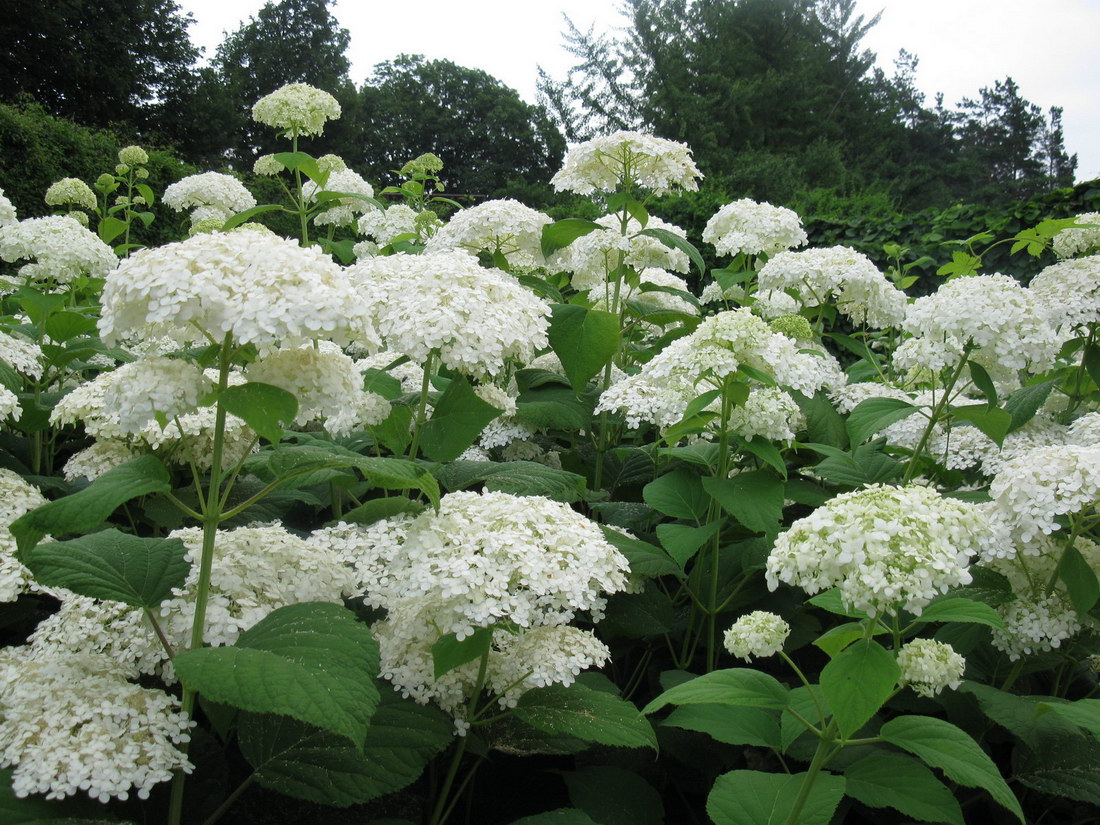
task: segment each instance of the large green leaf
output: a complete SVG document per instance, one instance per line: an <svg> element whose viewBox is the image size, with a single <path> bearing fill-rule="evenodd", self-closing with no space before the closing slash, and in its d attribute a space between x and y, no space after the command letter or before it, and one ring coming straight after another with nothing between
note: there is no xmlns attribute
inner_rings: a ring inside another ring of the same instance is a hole
<svg viewBox="0 0 1100 825"><path fill-rule="evenodd" d="M553 734L562 734L590 742L628 747L650 747L657 750L657 740L649 721L642 716L634 705L614 695L585 687L576 683L567 688L557 684L529 691L521 696L515 711L517 718L534 728Z"/></svg>
<svg viewBox="0 0 1100 825"><path fill-rule="evenodd" d="M982 624L998 628L1003 628L1003 621L1000 615L989 605L968 598L954 597L946 597L934 601L925 607L921 613L920 620L930 622L957 622Z"/></svg>
<svg viewBox="0 0 1100 825"><path fill-rule="evenodd" d="M51 534L57 537L74 533L85 533L100 525L122 504L136 497L153 493L165 493L171 490L168 471L155 456L144 456L125 463L103 474L82 491L48 503L25 514L11 524L10 530L17 540L19 553L24 553L39 542L44 535Z"/></svg>
<svg viewBox="0 0 1100 825"><path fill-rule="evenodd" d="M745 527L758 533L777 534L782 516L784 498L784 484L770 472L762 470L741 472L731 478L705 477L702 481L703 489Z"/></svg>
<svg viewBox="0 0 1100 825"><path fill-rule="evenodd" d="M951 411L955 418L969 422L999 446L1001 446L1012 425L1012 418L1011 414L997 407L990 407L984 404L951 407Z"/></svg>
<svg viewBox="0 0 1100 825"><path fill-rule="evenodd" d="M323 603L301 603L277 609L241 635L233 647L205 648L178 653L172 664L184 685L204 695L207 699L257 713L271 713L290 717L344 737L357 744L362 742L380 697L372 679L378 674L379 648L366 625L357 621L353 613L341 606Z"/></svg>
<svg viewBox="0 0 1100 825"><path fill-rule="evenodd" d="M548 257L554 252L568 245L578 238L596 230L601 230L606 228L593 221L576 218L566 218L544 226L542 230L541 247L544 257Z"/></svg>
<svg viewBox="0 0 1100 825"><path fill-rule="evenodd" d="M684 238L666 229L654 228L642 229L638 234L653 237L669 248L680 250L686 254L692 262L700 275L704 275L706 271L704 260L696 247Z"/></svg>
<svg viewBox="0 0 1100 825"><path fill-rule="evenodd" d="M728 772L718 778L707 800L707 813L716 825L783 825L791 814L806 774L769 773L747 770ZM803 808L797 820L797 825L828 825L845 791L845 778L824 772L816 774Z"/></svg>
<svg viewBox="0 0 1100 825"><path fill-rule="evenodd" d="M25 563L39 583L53 587L62 587L82 595L98 599L115 601L146 608L154 608L171 595L172 589L183 585L191 566L186 557L186 548L181 540L172 538L142 538L109 529L71 540L41 544L26 556Z"/></svg>
<svg viewBox="0 0 1100 825"><path fill-rule="evenodd" d="M1008 432L1016 431L1032 420L1049 396L1056 385L1056 381L1045 381L1038 384L1026 386L1015 392L1006 399L1004 409L1011 417L1011 425Z"/></svg>
<svg viewBox="0 0 1100 825"><path fill-rule="evenodd" d="M240 418L258 434L272 443L277 443L282 439L283 427L292 424L298 412L299 405L298 400L293 394L279 387L259 382L250 382L228 387L218 395L218 400L227 411Z"/></svg>
<svg viewBox="0 0 1100 825"><path fill-rule="evenodd" d="M846 793L868 806L878 808L891 807L905 815L923 821L964 825L964 818L958 802L947 787L924 765L911 758L889 753L876 752L854 762L845 769Z"/></svg>
<svg viewBox="0 0 1100 825"><path fill-rule="evenodd" d="M773 709L781 709L788 704L788 690L770 675L750 668L734 668L714 671L670 688L651 701L642 711L646 714L654 713L667 705L713 704Z"/></svg>
<svg viewBox="0 0 1100 825"><path fill-rule="evenodd" d="M474 484L483 483L486 490L504 492L521 496L543 496L567 503L571 503L582 498L586 485L584 476L531 461L500 462L456 461L436 469L436 476L447 489L452 491L464 489Z"/></svg>
<svg viewBox="0 0 1100 825"><path fill-rule="evenodd" d="M364 802L406 787L420 776L429 760L452 741L454 730L453 721L439 710L400 699L394 691L385 689L381 703L374 714L361 749L347 739L283 716L249 713L241 714L238 730L241 752L253 767L259 784L288 795L322 804L343 807Z"/></svg>
<svg viewBox="0 0 1100 825"><path fill-rule="evenodd" d="M618 317L611 313L571 304L554 304L552 308L552 317L548 332L549 343L561 361L562 367L575 392L580 393L595 376L608 364L618 351L621 337Z"/></svg>
<svg viewBox="0 0 1100 825"><path fill-rule="evenodd" d="M1045 713L1042 708L1047 705L1041 702L1044 697L1019 695L1000 690L992 686L965 680L960 687L958 692L972 695L977 701L983 713L991 720L1006 729L1028 746L1040 749L1048 742L1061 741L1080 735L1080 731L1060 713ZM1060 702L1049 707L1069 707Z"/></svg>
<svg viewBox="0 0 1100 825"><path fill-rule="evenodd" d="M611 765L594 765L564 775L570 801L590 816L598 825L661 825L664 821L664 809L660 794L647 782L636 773Z"/></svg>
<svg viewBox="0 0 1100 825"><path fill-rule="evenodd" d="M900 677L900 672L893 655L875 641L869 639L856 642L837 654L822 670L820 680L821 691L833 714L842 736L849 737L865 724L890 696Z"/></svg>
<svg viewBox="0 0 1100 825"><path fill-rule="evenodd" d="M1084 736L1073 736L1049 741L1041 748L1020 747L1013 751L1013 773L1015 778L1025 786L1052 796L1075 800L1095 806L1100 804L1100 745L1095 738Z"/></svg>
<svg viewBox="0 0 1100 825"><path fill-rule="evenodd" d="M891 398L882 397L880 398L869 398L859 403L849 414L847 421L847 429L850 441L853 446L861 444L869 438L888 426L917 412L919 408L907 402Z"/></svg>
<svg viewBox="0 0 1100 825"><path fill-rule="evenodd" d="M774 748L778 750L781 746L780 723L776 713L762 708L701 704L679 706L660 724L705 733L716 740L727 744Z"/></svg>
<svg viewBox="0 0 1100 825"><path fill-rule="evenodd" d="M570 388L555 384L548 384L522 393L517 400L516 418L538 429L551 430L582 431L590 428L596 399L594 392L584 392L578 396Z"/></svg>
<svg viewBox="0 0 1100 825"><path fill-rule="evenodd" d="M585 812L577 808L563 808L548 812L529 816L515 821L510 825L603 825L596 822Z"/></svg>
<svg viewBox="0 0 1100 825"><path fill-rule="evenodd" d="M662 514L676 518L688 520L701 521L706 517L709 499L697 474L687 469L680 469L660 476L645 486L643 490L643 498L648 505Z"/></svg>
<svg viewBox="0 0 1100 825"><path fill-rule="evenodd" d="M368 500L362 504L342 514L338 520L350 523L368 525L383 519L405 514L417 515L426 508L422 503L400 496L393 496Z"/></svg>
<svg viewBox="0 0 1100 825"><path fill-rule="evenodd" d="M474 442L487 424L500 415L502 411L481 399L464 376L455 376L436 402L430 419L424 423L419 445L425 456L434 461L445 462L454 460Z"/></svg>
<svg viewBox="0 0 1100 825"><path fill-rule="evenodd" d="M626 535L605 525L601 525L601 529L606 539L627 558L632 573L648 577L655 577L668 574L679 574L680 570L673 559L663 550L655 545Z"/></svg>
<svg viewBox="0 0 1100 825"><path fill-rule="evenodd" d="M951 779L960 784L987 790L995 800L1014 814L1022 824L1025 820L1019 803L990 758L969 735L948 722L931 717L910 715L896 718L883 725L878 734L882 739L917 756L928 764L941 769Z"/></svg>
<svg viewBox="0 0 1100 825"><path fill-rule="evenodd" d="M662 545L681 568L685 568L687 563L710 538L722 528L724 520L720 519L699 527L679 524L659 524L655 530Z"/></svg>
<svg viewBox="0 0 1100 825"><path fill-rule="evenodd" d="M434 678L437 680L447 673L465 664L479 659L490 650L493 631L489 628L479 627L460 641L454 632L441 636L431 647L434 671Z"/></svg>
<svg viewBox="0 0 1100 825"><path fill-rule="evenodd" d="M1052 712L1059 717L1071 723L1087 730L1100 739L1100 699L1081 699L1076 701L1067 703L1044 702L1038 705L1038 710L1043 713Z"/></svg>
<svg viewBox="0 0 1100 825"><path fill-rule="evenodd" d="M1074 606L1080 613L1088 613L1100 598L1100 582L1098 582L1096 573L1078 549L1071 545L1065 547L1058 569L1059 576L1064 584Z"/></svg>

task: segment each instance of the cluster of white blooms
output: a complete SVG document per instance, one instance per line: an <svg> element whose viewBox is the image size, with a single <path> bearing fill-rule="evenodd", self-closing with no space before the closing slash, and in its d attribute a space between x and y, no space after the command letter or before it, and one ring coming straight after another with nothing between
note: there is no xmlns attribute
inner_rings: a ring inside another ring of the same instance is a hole
<svg viewBox="0 0 1100 825"><path fill-rule="evenodd" d="M987 369L995 380L1008 382L1022 369L1037 373L1052 366L1062 342L1055 326L1049 323L1036 297L1009 276L995 274L956 278L942 285L936 293L918 299L909 307L902 325L914 338L903 343L894 353L894 363L900 369L939 370L957 365L966 347L972 347L970 357Z"/></svg>
<svg viewBox="0 0 1100 825"><path fill-rule="evenodd" d="M724 646L731 655L751 661L752 657L768 657L780 652L786 639L791 631L790 625L776 614L765 611L754 611L738 619L724 634Z"/></svg>
<svg viewBox="0 0 1100 825"><path fill-rule="evenodd" d="M1100 446L1100 412L1090 412L1075 420L1070 424L1066 432L1066 443L1084 447Z"/></svg>
<svg viewBox="0 0 1100 825"><path fill-rule="evenodd" d="M138 434L161 416L165 422L193 411L213 386L196 364L186 360L152 356L119 366L104 395L103 408L106 415L117 419L121 431L126 434Z"/></svg>
<svg viewBox="0 0 1100 825"><path fill-rule="evenodd" d="M96 441L90 446L73 454L63 467L63 475L67 481L73 481L79 478L84 478L91 481L103 474L137 457L137 453L123 441L108 439Z"/></svg>
<svg viewBox="0 0 1100 825"><path fill-rule="evenodd" d="M148 163L149 159L147 152L141 146L132 145L120 149L117 156L120 163L129 166L139 166Z"/></svg>
<svg viewBox="0 0 1100 825"><path fill-rule="evenodd" d="M384 210L374 209L366 211L358 220L357 229L360 234L369 237L375 248L368 253L373 254L377 249L385 246L401 235L418 235L418 213L406 204L394 204ZM366 257L362 252L356 251L357 257ZM360 245L356 245L357 251Z"/></svg>
<svg viewBox="0 0 1100 825"><path fill-rule="evenodd" d="M1049 534L1060 529L1055 517L1076 513L1095 506L1100 497L1100 446L1063 445L1036 448L1005 462L990 484L990 493L998 508L1022 542L1031 541L1041 534Z"/></svg>
<svg viewBox="0 0 1100 825"><path fill-rule="evenodd" d="M249 365L244 374L249 380L274 385L295 395L299 403L296 425L322 418L326 431L335 436L347 435L356 427L378 425L390 414L390 404L378 394L363 390L363 376L355 361L344 353L334 343L322 341L314 345L310 344L268 352Z"/></svg>
<svg viewBox="0 0 1100 825"><path fill-rule="evenodd" d="M965 667L965 659L948 644L930 639L918 639L911 641L902 646L897 655L897 663L901 672L901 683L910 685L918 695L930 698L938 694L945 688L956 689L961 683Z"/></svg>
<svg viewBox="0 0 1100 825"><path fill-rule="evenodd" d="M33 259L34 263L25 264L18 272L22 277L32 280L50 280L64 284L82 276L105 277L116 265L118 261L111 248L76 220L68 216L51 216L39 218L32 218L0 228L0 258L9 262L24 259Z"/></svg>
<svg viewBox="0 0 1100 825"><path fill-rule="evenodd" d="M371 301L374 319L388 349L423 365L433 351L449 369L473 376L495 376L503 371L506 360L525 362L547 344L549 306L501 270L482 268L472 254L457 249L434 254L384 256L362 261L347 271Z"/></svg>
<svg viewBox="0 0 1100 825"><path fill-rule="evenodd" d="M502 199L488 201L458 212L431 237L424 250L428 252L436 252L454 248L461 248L474 254L484 250L502 255L512 268L531 268L543 266L545 262L541 249L542 228L552 222L552 218L513 199Z"/></svg>
<svg viewBox="0 0 1100 825"><path fill-rule="evenodd" d="M810 594L836 586L847 607L865 610L872 615L904 609L917 614L937 595L972 580L968 568L971 556L987 557L1002 552L1003 537L975 505L943 497L931 488L916 486L897 488L877 485L835 497L808 516L798 520L777 539L767 564L766 577L771 590L781 582L800 587Z"/></svg>
<svg viewBox="0 0 1100 825"><path fill-rule="evenodd" d="M253 168L253 173L258 176L272 176L280 174L286 167L272 154L267 154L259 157L254 161Z"/></svg>
<svg viewBox="0 0 1100 825"><path fill-rule="evenodd" d="M1029 289L1055 325L1067 325L1072 328L1100 321L1100 254L1087 257L1066 260L1047 267L1032 279Z"/></svg>
<svg viewBox="0 0 1100 825"><path fill-rule="evenodd" d="M408 394L414 393L419 394L421 390L423 381L423 368L409 359L396 366L390 367L394 362L402 359L402 355L382 350L358 359L355 361L356 369L361 372L371 369L385 372L400 382L402 392Z"/></svg>
<svg viewBox="0 0 1100 825"><path fill-rule="evenodd" d="M888 398L913 403L913 395L895 386L874 382L854 382L832 388L829 392L829 397L840 413L847 414L864 401L873 398Z"/></svg>
<svg viewBox="0 0 1100 825"><path fill-rule="evenodd" d="M48 205L61 206L72 204L94 212L98 205L96 195L87 184L77 178L66 177L56 182L49 187L45 196L45 201Z"/></svg>
<svg viewBox="0 0 1100 825"><path fill-rule="evenodd" d="M0 603L14 601L20 594L32 586L33 577L29 570L16 558L16 541L9 528L12 522L27 512L46 504L46 500L42 494L16 473L0 467Z"/></svg>
<svg viewBox="0 0 1100 825"><path fill-rule="evenodd" d="M844 245L796 252L780 252L770 259L759 272L758 282L761 289L781 291L788 289L796 289L807 306L823 305L833 300L839 311L857 323L883 328L898 325L906 313L906 296L892 284L865 255Z"/></svg>
<svg viewBox="0 0 1100 825"><path fill-rule="evenodd" d="M554 189L587 195L597 191L610 192L636 185L660 195L678 189L693 191L698 189L698 179L702 177L691 156L691 151L685 144L632 131L620 131L609 135L595 138L575 145L568 150L561 169L550 179Z"/></svg>
<svg viewBox="0 0 1100 825"><path fill-rule="evenodd" d="M1062 230L1053 239L1052 244L1056 255L1061 258L1069 258L1084 252L1091 252L1100 251L1100 212L1091 212L1075 216L1076 227Z"/></svg>
<svg viewBox="0 0 1100 825"><path fill-rule="evenodd" d="M704 241L713 245L719 255L769 255L807 244L807 237L798 215L792 210L749 199L741 199L722 206L708 221L701 236Z"/></svg>
<svg viewBox="0 0 1100 825"><path fill-rule="evenodd" d="M256 200L238 179L230 175L214 172L207 172L188 176L168 186L162 196L163 203L176 211L192 210L191 217L193 224L208 218L219 219L223 222L234 214L251 208L256 205Z"/></svg>
<svg viewBox="0 0 1100 825"><path fill-rule="evenodd" d="M0 228L16 223L18 221L17 212L14 206L4 193L4 189L0 188Z"/></svg>
<svg viewBox="0 0 1100 825"><path fill-rule="evenodd" d="M22 407L17 395L6 387L0 384L0 420L18 420L21 416Z"/></svg>
<svg viewBox="0 0 1100 825"><path fill-rule="evenodd" d="M32 378L41 378L43 371L43 354L41 348L32 341L0 331L0 360L18 372Z"/></svg>
<svg viewBox="0 0 1100 825"><path fill-rule="evenodd" d="M617 381L602 395L597 410L621 411L630 427L637 427L644 420L664 429L678 422L693 399L709 387L706 378L718 381L736 372L742 364L772 375L780 385L811 395L821 387L844 378L833 358L823 353L805 352L799 343L771 329L747 309L741 308L709 317L689 336L676 340L643 366L640 372ZM781 390L769 390L766 396L746 404L745 409L737 413L739 426L752 429L752 411L760 412L762 419L754 428L760 432L790 432L796 423L799 407ZM752 383L752 393L761 393L763 385ZM778 423L775 416L782 414L786 422Z"/></svg>
<svg viewBox="0 0 1100 825"><path fill-rule="evenodd" d="M790 394L778 387L754 387L745 402L731 410L727 428L743 437L750 440L757 436L766 440L787 441L794 439L796 432L805 426L805 419L798 404Z"/></svg>
<svg viewBox="0 0 1100 825"><path fill-rule="evenodd" d="M252 116L255 121L276 128L290 137L322 134L325 122L340 118L342 108L331 94L303 83L290 83L258 100L252 108Z"/></svg>
<svg viewBox="0 0 1100 825"><path fill-rule="evenodd" d="M303 248L298 243L255 230L239 229L232 232L197 235L185 241L133 253L107 279L102 298L101 337L111 345L128 336L143 338L167 336L182 342L206 342L201 329L218 342L231 332L238 343L254 343L260 346L291 345L321 337L343 343L355 340L378 343L365 303L353 287L344 270L316 247Z"/></svg>
<svg viewBox="0 0 1100 825"><path fill-rule="evenodd" d="M353 224L357 217L367 211L376 209L374 205L361 198L374 198L374 188L356 172L346 168L331 171L323 190L362 196L341 198L326 202L331 205L312 219L317 226L331 225L342 226ZM303 195L311 202L315 201L322 188L310 180L303 187Z"/></svg>
<svg viewBox="0 0 1100 825"><path fill-rule="evenodd" d="M153 786L170 779L177 768L190 772L192 767L178 747L189 740L190 719L180 711L178 700L164 692L132 684L119 674L111 660L89 654L39 653L32 646L0 650L0 765L14 766L12 791L19 797L45 793L47 799L61 799L82 791L103 803L114 797L125 801L134 790L140 799L147 799Z"/></svg>
<svg viewBox="0 0 1100 825"><path fill-rule="evenodd" d="M629 219L625 235L621 230L618 215L607 215L596 220L606 229L590 231L551 256L548 264L555 269L572 273L572 284L576 290L604 290L609 278L621 261L638 272L650 267L677 272L689 272L691 262L683 251L669 247L656 238L638 233L644 229L633 216ZM651 215L644 228L665 230L686 239L685 230Z"/></svg>

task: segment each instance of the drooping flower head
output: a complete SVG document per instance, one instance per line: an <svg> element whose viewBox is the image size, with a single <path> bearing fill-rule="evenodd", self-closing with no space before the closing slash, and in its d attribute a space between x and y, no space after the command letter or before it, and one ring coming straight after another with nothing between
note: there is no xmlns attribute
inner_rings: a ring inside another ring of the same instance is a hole
<svg viewBox="0 0 1100 825"><path fill-rule="evenodd" d="M314 217L314 223L319 226L341 226L352 224L358 216L369 210L374 210L375 206L362 198L374 198L374 188L357 173L348 168L332 170L323 189L330 192L336 192L362 196L339 198L328 202L330 206ZM311 202L315 201L322 188L312 181L308 181L303 187L303 195Z"/></svg>
<svg viewBox="0 0 1100 825"><path fill-rule="evenodd" d="M704 241L713 245L720 256L772 254L807 244L807 237L798 215L792 210L748 199L741 199L722 206L708 221L701 236Z"/></svg>
<svg viewBox="0 0 1100 825"><path fill-rule="evenodd" d="M342 108L332 95L309 85L300 83L290 83L258 100L252 108L252 116L254 120L282 131L289 137L322 134L326 121L340 118Z"/></svg>
<svg viewBox="0 0 1100 825"><path fill-rule="evenodd" d="M636 185L660 195L678 189L693 191L698 190L698 179L702 177L691 156L691 151L685 144L633 131L620 131L610 135L594 138L571 147L567 153L562 167L550 181L556 190L590 194L597 191L612 192Z"/></svg>
<svg viewBox="0 0 1100 825"><path fill-rule="evenodd" d="M0 467L0 603L13 601L23 592L33 586L33 575L16 557L16 541L9 528L12 522L24 514L45 504L46 500L39 490L29 484L15 472Z"/></svg>
<svg viewBox="0 0 1100 825"><path fill-rule="evenodd" d="M17 212L11 201L6 197L2 188L0 188L0 228L16 223L18 221Z"/></svg>

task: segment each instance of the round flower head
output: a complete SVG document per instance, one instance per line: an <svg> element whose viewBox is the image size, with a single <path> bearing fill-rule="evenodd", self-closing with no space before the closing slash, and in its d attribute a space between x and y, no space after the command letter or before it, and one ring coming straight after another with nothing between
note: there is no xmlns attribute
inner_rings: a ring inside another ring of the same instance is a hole
<svg viewBox="0 0 1100 825"><path fill-rule="evenodd" d="M322 134L325 122L341 117L341 106L331 94L306 84L293 83L284 86L257 101L252 108L252 116L255 121L276 128L290 137Z"/></svg>
<svg viewBox="0 0 1100 825"><path fill-rule="evenodd" d="M520 268L540 267L546 264L541 249L542 228L553 221L550 217L511 199L487 201L471 208L459 211L433 235L426 245L425 251L434 252L454 248L461 248L476 255L483 250L503 256L511 267Z"/></svg>
<svg viewBox="0 0 1100 825"><path fill-rule="evenodd" d="M904 609L917 614L938 594L971 581L968 565L971 556L986 555L998 537L976 505L942 497L933 489L916 486L897 488L878 485L838 496L794 524L778 537L767 563L766 576L770 590L782 582L797 586L811 594L836 586L846 606L876 614Z"/></svg>
<svg viewBox="0 0 1100 825"><path fill-rule="evenodd" d="M342 226L354 223L358 215L376 207L359 197L348 197L328 201L329 207L314 217L314 223L320 226L328 225ZM373 187L356 172L346 168L332 170L323 191L344 193L370 198L374 197ZM303 186L303 195L311 202L315 201L322 188L311 180Z"/></svg>
<svg viewBox="0 0 1100 825"><path fill-rule="evenodd" d="M0 421L11 420L16 420L21 417L21 406L18 396L6 387L0 385Z"/></svg>
<svg viewBox="0 0 1100 825"><path fill-rule="evenodd" d="M903 646L897 653L897 663L901 672L901 683L910 685L918 695L930 698L940 693L944 688L957 689L961 682L965 666L965 659L948 644L929 639L914 639Z"/></svg>
<svg viewBox="0 0 1100 825"><path fill-rule="evenodd" d="M0 258L9 262L24 259L35 259L34 263L25 264L18 272L23 278L44 281L50 280L63 284L83 276L104 278L119 262L112 250L95 235L70 216L51 216L40 218L32 218L0 228Z"/></svg>
<svg viewBox="0 0 1100 825"><path fill-rule="evenodd" d="M132 167L144 165L148 163L149 159L147 152L142 148L135 145L130 145L119 150L118 155L119 162Z"/></svg>
<svg viewBox="0 0 1100 825"><path fill-rule="evenodd" d="M94 212L98 205L96 195L82 180L75 178L63 178L50 186L45 195L45 201L48 205L59 206L75 205Z"/></svg>
<svg viewBox="0 0 1100 825"><path fill-rule="evenodd" d="M161 200L175 211L193 210L191 216L193 222L211 218L219 218L223 222L233 215L251 208L256 205L255 199L239 180L229 175L215 172L207 172L188 176L167 187Z"/></svg>
<svg viewBox="0 0 1100 825"><path fill-rule="evenodd" d="M405 204L395 204L384 209L368 209L358 220L357 227L359 234L367 236L379 247L385 246L401 235L417 235L417 212Z"/></svg>
<svg viewBox="0 0 1100 825"><path fill-rule="evenodd" d="M373 346L378 342L363 302L354 290L344 270L316 247L303 248L298 244L258 230L239 229L232 232L197 235L185 241L134 253L108 278L102 297L101 336L112 344L128 336L142 338L171 337L182 343L206 340L200 329L219 342L230 332L239 343L254 343L263 347L295 344L322 337L344 344L356 339Z"/></svg>
<svg viewBox="0 0 1100 825"><path fill-rule="evenodd" d="M724 646L730 654L750 662L753 657L768 657L780 652L787 637L791 631L789 624L776 614L764 611L754 611L738 619L724 634Z"/></svg>
<svg viewBox="0 0 1100 825"><path fill-rule="evenodd" d="M401 176L410 177L432 175L436 174L442 170L444 165L441 159L436 155L432 153L425 153L405 163L400 170Z"/></svg>
<svg viewBox="0 0 1100 825"><path fill-rule="evenodd" d="M1084 253L1091 253L1100 252L1100 212L1091 212L1075 216L1075 226L1061 231L1054 237L1052 244L1056 255L1061 258L1069 258Z"/></svg>
<svg viewBox="0 0 1100 825"><path fill-rule="evenodd" d="M621 255L624 264L639 272L651 267L685 273L690 270L690 262L685 252L666 246L656 238L639 234L643 227L633 218L629 218L625 236L621 231L618 216L608 215L596 220L606 229L589 232L552 256L550 264L557 269L572 273L572 284L576 290L603 291L610 275L618 265ZM665 230L686 239L685 230L651 215L645 228Z"/></svg>
<svg viewBox="0 0 1100 825"><path fill-rule="evenodd" d="M1044 268L1031 282L1029 290L1046 312L1051 322L1056 325L1066 325L1071 329L1066 332L1072 334L1073 328L1100 321L1100 254L1063 261Z"/></svg>
<svg viewBox="0 0 1100 825"><path fill-rule="evenodd" d="M137 434L159 419L165 426L169 420L193 411L213 386L197 365L185 360L154 356L126 364L115 370L115 376L104 397L104 410L106 414L116 416L122 433Z"/></svg>
<svg viewBox="0 0 1100 825"><path fill-rule="evenodd" d="M722 206L708 221L701 236L704 241L713 245L719 255L772 255L778 252L807 244L807 237L798 215L792 210L746 199L741 199Z"/></svg>
<svg viewBox="0 0 1100 825"><path fill-rule="evenodd" d="M990 493L1000 511L1022 541L1027 542L1042 534L1049 534L1060 529L1055 517L1076 513L1095 506L1100 497L1100 446L1082 447L1068 445L1035 448L1004 463L990 485Z"/></svg>
<svg viewBox="0 0 1100 825"><path fill-rule="evenodd" d="M16 223L18 221L16 209L10 200L6 197L2 188L0 188L0 228Z"/></svg>
<svg viewBox="0 0 1100 825"><path fill-rule="evenodd" d="M819 306L834 301L838 310L858 324L886 327L897 325L905 315L906 300L904 294L888 281L869 258L848 247L836 246L797 252L779 252L760 269L758 280L761 290L797 290L805 306Z"/></svg>
<svg viewBox="0 0 1100 825"><path fill-rule="evenodd" d="M37 488L30 485L20 476L11 470L0 468L0 603L13 601L23 592L34 587L32 573L16 558L17 542L9 530L10 524L27 512L46 504L46 500Z"/></svg>
<svg viewBox="0 0 1100 825"><path fill-rule="evenodd" d="M547 341L549 306L501 270L482 268L475 257L460 249L433 254L399 255L371 258L347 270L369 297L379 329L388 349L423 364L434 351L446 367L471 376L494 376L504 371L506 361L527 362Z"/></svg>
<svg viewBox="0 0 1100 825"><path fill-rule="evenodd" d="M286 167L271 154L267 154L257 158L253 166L253 173L258 176L272 176L280 174Z"/></svg>
<svg viewBox="0 0 1100 825"><path fill-rule="evenodd" d="M685 144L632 131L622 131L609 135L592 139L571 147L567 153L562 167L550 181L556 190L590 194L597 191L612 192L634 185L647 189L658 195L665 194L675 189L698 190L697 180L702 176L691 157L691 151Z"/></svg>
<svg viewBox="0 0 1100 825"><path fill-rule="evenodd" d="M41 378L43 371L43 362L44 356L40 347L31 341L0 331L0 360L18 372L32 378Z"/></svg>
<svg viewBox="0 0 1100 825"><path fill-rule="evenodd" d="M137 453L121 440L108 439L95 442L90 446L73 454L63 467L63 474L66 480L71 482L81 477L91 482L101 475L137 457Z"/></svg>

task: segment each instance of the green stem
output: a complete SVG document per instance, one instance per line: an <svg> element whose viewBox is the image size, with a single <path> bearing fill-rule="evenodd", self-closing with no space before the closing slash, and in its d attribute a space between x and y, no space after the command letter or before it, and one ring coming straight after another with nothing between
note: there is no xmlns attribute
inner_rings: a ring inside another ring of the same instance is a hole
<svg viewBox="0 0 1100 825"><path fill-rule="evenodd" d="M228 812L233 805L246 789L248 789L255 779L255 773L252 773L244 780L204 822L203 825L212 825L220 819L224 814Z"/></svg>
<svg viewBox="0 0 1100 825"><path fill-rule="evenodd" d="M303 246L308 246L309 242L308 231L308 227L307 210L303 194L302 179L300 167L294 168L295 188L295 203L299 216L301 237ZM298 136L294 135L292 139L292 152L298 153Z"/></svg>
<svg viewBox="0 0 1100 825"><path fill-rule="evenodd" d="M719 562L722 530L717 529L712 539L710 576L707 617L708 632L706 673L714 670L717 662L717 653L719 644L717 626L719 577ZM729 470L729 439L728 424L732 409L725 381L722 388L722 405L720 423L718 463L715 478L721 480L727 477ZM721 506L712 498L708 510L708 521L720 517Z"/></svg>
<svg viewBox="0 0 1100 825"><path fill-rule="evenodd" d="M809 796L818 773L826 766L838 749L835 746L832 738L836 730L836 723L832 721L819 741L810 765L804 777L798 794L787 818L786 825L797 825Z"/></svg>
<svg viewBox="0 0 1100 825"><path fill-rule="evenodd" d="M414 432L408 456L412 460L416 460L423 428L425 423L426 408L430 385L431 370L433 365L434 351L430 351L423 366L423 376L415 423Z"/></svg>
<svg viewBox="0 0 1100 825"><path fill-rule="evenodd" d="M428 825L442 825L451 809L447 804L450 791L459 768L468 740L468 736L460 736L441 789L438 796ZM476 707L486 679L488 657L489 651L482 653L477 681L471 696L468 714L470 718L476 718Z"/></svg>
<svg viewBox="0 0 1100 825"><path fill-rule="evenodd" d="M924 452L935 426L939 421L951 397L951 393L968 361L969 353L974 349L972 345L968 343L961 354L959 362L943 389L942 396L929 415L929 421L908 463L902 480L902 484L908 484L915 475L919 465L919 461Z"/></svg>

